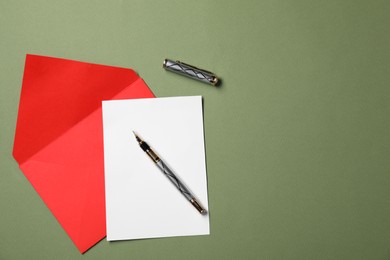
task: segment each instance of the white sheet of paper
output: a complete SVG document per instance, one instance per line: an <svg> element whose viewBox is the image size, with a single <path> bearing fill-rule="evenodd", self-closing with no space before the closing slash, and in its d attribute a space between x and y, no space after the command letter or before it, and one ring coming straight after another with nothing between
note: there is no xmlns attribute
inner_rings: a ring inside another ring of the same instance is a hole
<svg viewBox="0 0 390 260"><path fill-rule="evenodd" d="M204 144L202 96L191 96L189 97L177 97L121 100L103 101L104 154L107 237L107 241L177 236L204 235L209 234L209 215L201 215L192 205L177 189L138 145L132 131L136 132L171 168L193 193L208 211L207 181Z"/></svg>

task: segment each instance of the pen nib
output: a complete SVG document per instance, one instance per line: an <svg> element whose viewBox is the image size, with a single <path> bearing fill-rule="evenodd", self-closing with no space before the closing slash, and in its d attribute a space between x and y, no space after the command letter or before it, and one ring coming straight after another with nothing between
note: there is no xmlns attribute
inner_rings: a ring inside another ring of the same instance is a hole
<svg viewBox="0 0 390 260"><path fill-rule="evenodd" d="M142 141L138 135L133 131L132 131L134 134L137 141L138 142L140 143Z"/></svg>

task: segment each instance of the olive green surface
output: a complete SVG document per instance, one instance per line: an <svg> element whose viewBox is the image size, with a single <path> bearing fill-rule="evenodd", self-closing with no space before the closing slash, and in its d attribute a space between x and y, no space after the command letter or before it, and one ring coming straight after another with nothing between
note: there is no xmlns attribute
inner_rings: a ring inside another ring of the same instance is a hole
<svg viewBox="0 0 390 260"><path fill-rule="evenodd" d="M241 0L216 1L210 0L184 1L117 0L103 1L22 1L0 0L0 259L270 259L390 259L390 1L331 0L327 1L299 0L292 1L266 0L251 1ZM202 95L204 99L204 117L211 234L207 236L182 237L114 242L101 241L82 256L19 169L12 157L12 151L24 63L26 53L45 55L131 68L135 69L158 97L190 95ZM163 70L163 58L178 59L214 72L224 80L219 89Z"/></svg>

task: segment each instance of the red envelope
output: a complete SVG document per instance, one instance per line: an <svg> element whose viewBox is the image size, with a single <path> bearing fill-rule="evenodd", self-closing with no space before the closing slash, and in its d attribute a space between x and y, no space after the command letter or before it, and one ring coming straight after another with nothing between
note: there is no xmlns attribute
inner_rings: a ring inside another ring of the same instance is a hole
<svg viewBox="0 0 390 260"><path fill-rule="evenodd" d="M102 100L155 97L151 91L140 77L131 69L100 65L56 58L33 55L26 55L26 61L17 122L13 154L21 169L45 203L70 237L81 253L83 253L106 236L104 180L102 112L101 104Z"/></svg>

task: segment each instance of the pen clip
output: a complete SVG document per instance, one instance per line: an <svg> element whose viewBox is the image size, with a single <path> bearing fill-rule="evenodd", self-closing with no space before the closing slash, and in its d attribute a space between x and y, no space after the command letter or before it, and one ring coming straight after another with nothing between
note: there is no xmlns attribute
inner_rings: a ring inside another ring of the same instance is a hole
<svg viewBox="0 0 390 260"><path fill-rule="evenodd" d="M182 64L190 67L199 71L207 73L211 75L212 76L216 77L215 74L209 71L202 69L186 63L182 62L177 60L176 62L180 64Z"/></svg>

